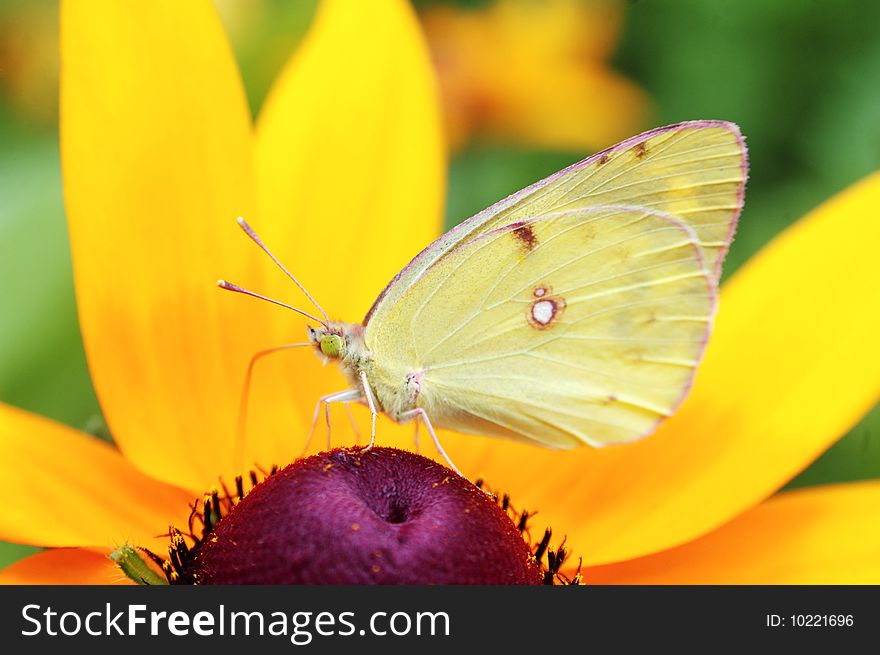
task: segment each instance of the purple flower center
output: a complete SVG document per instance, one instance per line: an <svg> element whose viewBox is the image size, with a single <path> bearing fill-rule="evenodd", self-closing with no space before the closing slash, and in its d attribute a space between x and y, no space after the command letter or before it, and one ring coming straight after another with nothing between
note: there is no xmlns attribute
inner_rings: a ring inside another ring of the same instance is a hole
<svg viewBox="0 0 880 655"><path fill-rule="evenodd" d="M531 549L509 517L486 493L439 464L416 454L390 448L375 448L367 452L354 449L338 449L297 461L260 483L220 521L191 554L186 573L193 581L203 584L541 584L542 573Z"/></svg>

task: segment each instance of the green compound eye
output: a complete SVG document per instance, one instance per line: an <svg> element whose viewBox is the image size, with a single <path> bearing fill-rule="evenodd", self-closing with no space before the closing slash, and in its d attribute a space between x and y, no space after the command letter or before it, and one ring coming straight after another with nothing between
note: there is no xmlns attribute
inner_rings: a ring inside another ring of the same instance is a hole
<svg viewBox="0 0 880 655"><path fill-rule="evenodd" d="M322 352L329 357L340 357L344 349L344 341L342 337L334 334L330 334L321 338L320 343L320 347Z"/></svg>

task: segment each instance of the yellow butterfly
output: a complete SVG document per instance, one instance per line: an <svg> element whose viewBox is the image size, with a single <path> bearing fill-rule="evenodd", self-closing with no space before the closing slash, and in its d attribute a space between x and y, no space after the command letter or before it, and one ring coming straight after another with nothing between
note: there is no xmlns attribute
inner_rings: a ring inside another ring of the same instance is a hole
<svg viewBox="0 0 880 655"><path fill-rule="evenodd" d="M284 304L318 322L308 329L308 343L324 357L336 360L352 388L319 399L313 429L322 403L361 401L368 405L372 415L370 447L374 444L378 411L398 422L422 420L440 452L452 466L435 435L434 426L467 433L510 438L561 449L624 443L647 435L684 400L704 350L717 304L719 272L743 205L748 160L744 141L736 125L720 121L692 121L648 131L592 156L514 194L460 224L423 250L385 287L361 323L334 322L240 218L240 224L306 294L323 315L321 319ZM264 298L223 280L222 288Z"/></svg>

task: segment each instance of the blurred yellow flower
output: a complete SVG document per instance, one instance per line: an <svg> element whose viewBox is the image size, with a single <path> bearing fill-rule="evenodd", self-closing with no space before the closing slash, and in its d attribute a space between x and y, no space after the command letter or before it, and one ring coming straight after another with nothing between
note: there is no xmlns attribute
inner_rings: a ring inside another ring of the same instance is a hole
<svg viewBox="0 0 880 655"><path fill-rule="evenodd" d="M54 6L50 3L4 3L0 8L0 93L22 121L41 126L53 125L57 118L58 51L57 26Z"/></svg>
<svg viewBox="0 0 880 655"><path fill-rule="evenodd" d="M646 121L648 103L645 94L633 83L609 68L608 62L620 32L623 8L618 0L496 0L478 9L434 5L423 14L423 22L440 80L443 97L448 140L456 148L474 137L541 148L574 151L595 151L639 131Z"/></svg>
<svg viewBox="0 0 880 655"><path fill-rule="evenodd" d="M219 292L212 282L233 270L261 290L283 297L286 282L235 229L232 216L253 216L262 233L323 303L343 317L359 317L393 273L439 231L443 184L443 149L428 57L409 7L401 1L372 4L326 0L307 41L282 74L253 131L237 72L218 20L208 2L121 3L106 1L62 6L62 139L65 188L80 316L94 381L118 448L15 408L0 406L0 474L16 498L0 505L0 539L51 547L0 572L0 583L101 583L123 579L106 554L123 541L159 550L167 524L185 525L189 501L234 470L232 448L242 373L252 352L301 337L302 324L294 315ZM443 443L461 470L513 495L519 506L536 510L584 559L586 582L880 583L880 482L873 481L771 495L859 419L877 400L880 387L880 307L864 301L880 284L872 256L879 234L880 174L876 174L819 207L769 245L724 287L717 328L689 399L656 435L630 446L560 453L508 442L447 434ZM318 395L341 388L339 374L310 357L280 356L257 375L248 430L247 461L284 463L302 442ZM412 430L381 421L381 445L410 445Z"/></svg>

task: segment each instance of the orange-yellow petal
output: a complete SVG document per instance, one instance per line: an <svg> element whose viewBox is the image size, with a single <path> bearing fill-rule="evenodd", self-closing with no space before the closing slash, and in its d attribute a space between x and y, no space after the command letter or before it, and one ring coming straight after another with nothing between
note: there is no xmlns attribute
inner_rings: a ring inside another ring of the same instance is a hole
<svg viewBox="0 0 880 655"><path fill-rule="evenodd" d="M7 585L87 585L134 584L106 554L95 550L75 548L64 548L41 552L23 559L0 571L0 584Z"/></svg>
<svg viewBox="0 0 880 655"><path fill-rule="evenodd" d="M253 226L333 318L359 323L378 294L402 266L438 235L441 225L444 191L445 165L435 81L419 25L408 3L403 0L368 3L325 0L304 43L280 76L258 120L255 158L260 210ZM310 419L318 395L347 386L332 365L323 370L313 354L288 354L284 365L291 371L292 383L283 403L298 402L304 419ZM253 421L253 433L276 432L287 438L284 452L291 453L291 426L282 424L272 414L268 382L255 381ZM318 312L267 258L262 265L271 280L265 289L312 313ZM301 319L283 316L287 333L274 332L276 343L304 340L306 327ZM251 310L239 304L238 311L244 316Z"/></svg>
<svg viewBox="0 0 880 655"><path fill-rule="evenodd" d="M880 389L880 305L875 301L880 282L880 268L875 265L876 244L880 241L880 172L828 201L781 235L754 258L723 288L717 325L691 395L679 411L652 436L632 445L561 453L471 438L450 438L448 445L457 464L470 475L483 475L493 486L510 492L521 506L538 511L557 533L568 533L570 546L585 554L587 564L621 561L676 546L716 528L771 494L827 448L877 402Z"/></svg>
<svg viewBox="0 0 880 655"><path fill-rule="evenodd" d="M257 337L269 312L247 316L216 287L216 279L235 273L251 279L258 275L257 254L241 246L244 239L233 220L254 209L250 116L236 66L215 11L208 0L137 2L63 2L61 17L62 60L61 109L62 165L79 312L90 367L107 420L120 447L137 466L159 479L196 488L213 483L219 473L230 473L239 393L248 357L264 343Z"/></svg>
<svg viewBox="0 0 880 655"><path fill-rule="evenodd" d="M473 133L503 141L548 148L571 150L599 149L632 134L643 123L647 108L646 98L637 86L612 71L606 61L617 40L622 16L622 4L614 0L584 3L580 0L553 0L541 3L501 0L479 9L466 9L440 5L427 10L423 18L443 91L447 135L451 143L459 146Z"/></svg>
<svg viewBox="0 0 880 655"><path fill-rule="evenodd" d="M761 504L714 531L687 544L634 560L585 569L585 583L636 584L880 584L880 481L865 482L812 488L781 494Z"/></svg>
<svg viewBox="0 0 880 655"><path fill-rule="evenodd" d="M621 140L645 124L648 104L645 95L635 84L602 66L593 64L581 64L577 66L562 66L552 74L544 75L535 70L534 83L524 84L513 80L507 92L506 106L486 128L488 133L506 141L543 148L562 150L596 150Z"/></svg>
<svg viewBox="0 0 880 655"><path fill-rule="evenodd" d="M184 528L188 513L188 505L198 494L167 485L144 475L107 443L30 413L0 404L0 479L10 495L6 502L0 503L0 540L44 546L116 546L126 542L160 549L168 540L155 538L173 523Z"/></svg>

